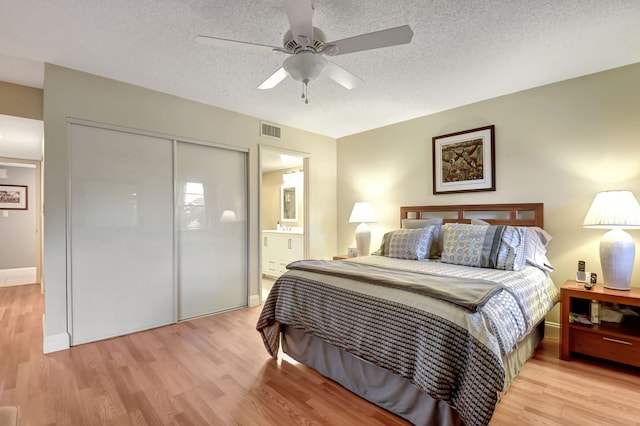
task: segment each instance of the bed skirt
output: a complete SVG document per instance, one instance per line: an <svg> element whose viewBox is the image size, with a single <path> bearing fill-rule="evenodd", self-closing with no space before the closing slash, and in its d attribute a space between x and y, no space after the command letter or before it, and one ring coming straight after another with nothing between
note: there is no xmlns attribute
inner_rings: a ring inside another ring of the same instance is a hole
<svg viewBox="0 0 640 426"><path fill-rule="evenodd" d="M314 336L292 327L285 327L282 336L282 348L285 353L297 361L314 369L326 377L335 381L352 392L369 401L400 416L416 425L433 425L454 426L463 424L455 410L444 401L434 399L414 386L410 381L334 346ZM507 356L505 360L506 384L504 394L524 364L533 354L536 347L544 335L544 320L520 342L517 349Z"/></svg>

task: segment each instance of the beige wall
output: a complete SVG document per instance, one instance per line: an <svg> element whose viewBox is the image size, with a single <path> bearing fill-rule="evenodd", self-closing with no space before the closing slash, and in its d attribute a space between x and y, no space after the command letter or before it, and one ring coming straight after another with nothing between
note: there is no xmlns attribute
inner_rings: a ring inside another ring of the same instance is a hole
<svg viewBox="0 0 640 426"><path fill-rule="evenodd" d="M297 186L296 191L296 199L298 211L298 222L282 222L281 217L281 205L280 201L281 195L281 188L283 184L282 174L302 170L302 167L297 167L267 172L262 174L262 205L261 209L262 221L262 230L274 230L278 221L282 224L291 227L304 227L304 220L303 185Z"/></svg>
<svg viewBox="0 0 640 426"><path fill-rule="evenodd" d="M45 311L45 337L57 338L67 332L66 219L66 180L68 141L66 118L70 117L245 148L249 149L249 262L250 295L257 299L259 274L259 247L260 243L258 153L258 145L271 145L290 150L309 154L309 165L307 173L311 195L308 228L311 256L327 258L334 253L336 244L336 143L334 139L286 127L282 131L282 140L274 141L259 136L259 119L100 77L52 65L46 63L44 90L46 94L44 101L45 145L44 189L46 210L44 237Z"/></svg>
<svg viewBox="0 0 640 426"><path fill-rule="evenodd" d="M338 139L338 251L343 253L352 242L356 224L348 224L348 218L354 201L371 201L380 222L372 225L372 251L378 248L383 233L399 227L399 207L403 205L426 205L524 202L544 202L545 227L554 237L549 247L548 256L556 268L552 276L557 286L575 276L577 260L585 259L589 271L601 274L598 246L602 230L584 229L581 223L597 191L612 189L630 189L640 198L640 64L620 68L500 97L347 137ZM432 137L483 126L496 125L496 192L488 192L432 195ZM640 259L637 258L632 286L640 286ZM557 308L549 316L550 321L558 322ZM640 241L640 232L630 231L636 241Z"/></svg>
<svg viewBox="0 0 640 426"><path fill-rule="evenodd" d="M26 118L39 120L43 120L43 90L39 89L10 83L0 81L0 114Z"/></svg>

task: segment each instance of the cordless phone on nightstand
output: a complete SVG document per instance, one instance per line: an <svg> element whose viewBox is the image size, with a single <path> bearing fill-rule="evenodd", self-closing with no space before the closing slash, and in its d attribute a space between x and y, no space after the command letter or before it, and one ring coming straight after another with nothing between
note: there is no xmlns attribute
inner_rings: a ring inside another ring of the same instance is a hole
<svg viewBox="0 0 640 426"><path fill-rule="evenodd" d="M597 274L595 273L590 273L589 276L589 282L584 284L585 289L590 290L596 285L597 279Z"/></svg>
<svg viewBox="0 0 640 426"><path fill-rule="evenodd" d="M576 274L576 281L584 284L585 289L590 290L595 286L597 279L597 274L591 273L586 272L585 267L586 265L584 261L580 260L578 263L578 270Z"/></svg>
<svg viewBox="0 0 640 426"><path fill-rule="evenodd" d="M581 282L586 282L587 280L587 275L585 271L585 261L580 260L579 262L578 260L578 268L576 276L576 281Z"/></svg>

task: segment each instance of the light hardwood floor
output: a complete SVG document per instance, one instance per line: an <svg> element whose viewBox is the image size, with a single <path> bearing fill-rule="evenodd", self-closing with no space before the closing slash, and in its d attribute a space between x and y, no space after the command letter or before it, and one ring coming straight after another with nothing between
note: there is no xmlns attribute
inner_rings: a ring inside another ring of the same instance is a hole
<svg viewBox="0 0 640 426"><path fill-rule="evenodd" d="M403 420L359 398L310 369L294 362L285 356L275 362L268 356L254 327L261 307L239 310L99 342L77 346L65 351L43 355L41 322L43 305L38 285L0 288L0 405L20 406L23 425L282 425L405 425ZM584 360L565 362L558 359L558 340L546 339L525 367L495 412L491 425L640 425L640 371Z"/></svg>

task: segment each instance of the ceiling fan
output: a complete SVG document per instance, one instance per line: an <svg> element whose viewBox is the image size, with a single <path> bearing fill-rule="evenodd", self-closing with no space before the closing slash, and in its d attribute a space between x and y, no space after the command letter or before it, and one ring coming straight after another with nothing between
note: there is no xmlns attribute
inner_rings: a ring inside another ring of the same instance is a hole
<svg viewBox="0 0 640 426"><path fill-rule="evenodd" d="M320 29L312 25L313 7L312 0L284 0L285 7L290 27L283 37L283 47L280 47L200 35L195 38L196 42L208 45L246 47L278 52L290 55L283 63L281 67L257 87L261 89L270 89L276 86L288 76L303 83L302 97L308 104L307 89L307 84L323 75L327 76L349 90L355 87L363 80L325 58L324 56L333 56L409 43L414 35L412 29L407 25L364 34L327 43L325 35Z"/></svg>

